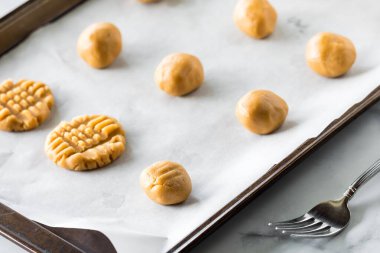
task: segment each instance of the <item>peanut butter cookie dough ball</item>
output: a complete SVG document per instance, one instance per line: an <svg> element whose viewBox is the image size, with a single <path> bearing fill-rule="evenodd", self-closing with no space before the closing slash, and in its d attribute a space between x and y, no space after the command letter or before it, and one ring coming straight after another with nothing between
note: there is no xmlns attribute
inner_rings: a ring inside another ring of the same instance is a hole
<svg viewBox="0 0 380 253"><path fill-rule="evenodd" d="M96 23L86 28L81 34L78 40L77 45L77 51L81 58L85 61L91 66L95 68L105 68L112 64L117 57L120 53L122 49L122 39L121 34L118 28L114 25L110 23Z"/></svg>
<svg viewBox="0 0 380 253"><path fill-rule="evenodd" d="M141 174L140 179L140 183L147 196L152 200L159 204L166 205L170 205L177 204L183 202L187 199L190 194L192 189L192 185L190 177L186 171L183 166L177 163L169 161L161 161L154 164L144 170Z"/></svg>
<svg viewBox="0 0 380 253"><path fill-rule="evenodd" d="M255 90L257 91L252 91L243 96L239 101L236 108L236 115L241 124L246 128L252 132L263 135L271 133L278 129L284 122L287 116L288 112L288 106L286 102L280 97L274 93L270 91L264 90Z"/></svg>
<svg viewBox="0 0 380 253"><path fill-rule="evenodd" d="M155 81L158 87L170 95L175 96L182 96L187 94L195 90L201 86L204 80L204 72L203 67L199 59L193 55L182 53L176 53L168 56L163 59L157 68L155 72Z"/></svg>
<svg viewBox="0 0 380 253"><path fill-rule="evenodd" d="M332 33L324 32L316 35L310 39L307 45L306 52L306 57L307 63L312 70L321 75L327 77L337 77L342 75L349 71L349 70L354 63L356 58L356 52L355 47L351 41L347 38L343 36Z"/></svg>
<svg viewBox="0 0 380 253"><path fill-rule="evenodd" d="M159 0L137 0L142 3L147 3L145 4L150 3L155 3L161 1Z"/></svg>
<svg viewBox="0 0 380 253"><path fill-rule="evenodd" d="M274 31L276 24L277 18L277 14L275 10L270 3L266 0L239 0L235 8L234 15L234 21L237 27L243 32L249 36L257 39L261 39L266 37L270 35Z"/></svg>

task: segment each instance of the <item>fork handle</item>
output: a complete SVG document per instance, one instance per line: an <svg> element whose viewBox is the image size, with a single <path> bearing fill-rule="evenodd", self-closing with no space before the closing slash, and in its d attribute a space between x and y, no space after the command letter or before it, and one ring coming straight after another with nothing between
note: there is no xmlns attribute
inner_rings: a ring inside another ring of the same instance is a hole
<svg viewBox="0 0 380 253"><path fill-rule="evenodd" d="M361 186L367 182L377 174L380 172L380 159L379 159L370 167L357 178L349 187L344 194L348 201L349 200L352 198L355 193L360 187Z"/></svg>

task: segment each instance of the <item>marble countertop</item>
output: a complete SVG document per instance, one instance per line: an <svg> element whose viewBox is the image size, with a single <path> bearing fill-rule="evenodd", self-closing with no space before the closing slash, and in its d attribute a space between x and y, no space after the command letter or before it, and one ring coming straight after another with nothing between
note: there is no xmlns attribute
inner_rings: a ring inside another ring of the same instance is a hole
<svg viewBox="0 0 380 253"><path fill-rule="evenodd" d="M247 233L261 231L268 221L285 220L300 215L319 202L340 197L351 182L376 160L380 158L380 102L370 109L298 166L269 189L248 205L245 209L214 233L193 250L194 253L203 252L211 253L275 252L288 253L301 252L315 253L324 252L351 252L360 253L377 252L380 247L380 175L374 178L359 190L349 205L351 212L351 221L347 229L334 238L312 240L308 239L298 240L253 236L247 236Z"/></svg>

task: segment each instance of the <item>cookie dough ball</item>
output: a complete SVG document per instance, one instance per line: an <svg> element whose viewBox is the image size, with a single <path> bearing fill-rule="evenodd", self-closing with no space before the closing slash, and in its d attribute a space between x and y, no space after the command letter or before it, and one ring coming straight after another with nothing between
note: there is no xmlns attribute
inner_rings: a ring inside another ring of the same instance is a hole
<svg viewBox="0 0 380 253"><path fill-rule="evenodd" d="M307 63L312 70L321 75L327 77L337 77L342 75L349 71L349 70L354 63L356 58L356 52L355 47L351 41L347 38L343 36L332 33L324 32L317 34L311 38L307 45L306 53L306 57Z"/></svg>
<svg viewBox="0 0 380 253"><path fill-rule="evenodd" d="M117 57L120 53L122 49L122 41L121 34L118 28L114 25L110 23L96 23L86 28L81 34L78 40L77 45L77 51L81 58L85 61L91 66L95 68L105 68L112 64L112 63Z"/></svg>
<svg viewBox="0 0 380 253"><path fill-rule="evenodd" d="M187 199L191 192L192 186L190 177L184 168L179 164L174 162L168 161L161 161L154 164L144 170L141 174L140 179L140 183L147 196L152 200L160 204L165 205L170 205L177 204L183 202Z"/></svg>
<svg viewBox="0 0 380 253"><path fill-rule="evenodd" d="M153 3L161 1L159 0L138 0L139 2L144 3Z"/></svg>
<svg viewBox="0 0 380 253"><path fill-rule="evenodd" d="M286 102L280 97L274 93L270 91L264 90L255 90L257 91L252 91L243 96L239 101L236 108L236 115L238 119L244 127L253 132L259 134L268 134L273 132L279 128L282 125L286 118L288 113L288 106Z"/></svg>
<svg viewBox="0 0 380 253"><path fill-rule="evenodd" d="M234 21L237 27L243 32L249 36L257 39L261 39L266 37L270 35L274 31L276 24L277 18L277 14L275 10L270 3L266 0L239 0L235 8L234 15Z"/></svg>
<svg viewBox="0 0 380 253"><path fill-rule="evenodd" d="M160 88L167 93L173 96L182 96L187 94L195 90L201 86L204 80L204 72L203 67L199 59L193 55L182 53L175 53L177 54L172 54L164 58L157 68L155 72L155 81Z"/></svg>

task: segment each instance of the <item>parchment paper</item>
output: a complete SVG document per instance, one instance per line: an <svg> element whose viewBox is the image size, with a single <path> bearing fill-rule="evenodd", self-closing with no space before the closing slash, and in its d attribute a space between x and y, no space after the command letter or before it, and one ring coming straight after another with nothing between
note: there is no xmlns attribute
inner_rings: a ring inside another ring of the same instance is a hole
<svg viewBox="0 0 380 253"><path fill-rule="evenodd" d="M15 9L19 6L27 2L29 0L9 0L7 1L1 1L0 6L0 18L1 18Z"/></svg>
<svg viewBox="0 0 380 253"><path fill-rule="evenodd" d="M0 59L0 78L41 80L51 87L56 99L56 105L51 118L38 129L24 133L0 133L0 200L28 217L53 226L69 226L99 229L107 234L120 252L165 252L204 221L307 139L317 135L331 122L378 86L380 79L380 62L379 3L370 0L288 1L272 0L279 15L277 28L274 34L265 40L254 40L247 37L234 26L231 16L236 0L169 0L155 5L143 5L131 0L117 0L107 1L93 0L84 4L57 21L37 31L23 43ZM106 114L119 119L127 133L128 151L108 168L86 173L73 172L56 167L44 154L44 138L59 122L83 114ZM304 59L305 45L309 38L321 30L335 32L349 37L356 45L358 56L356 63L346 76L336 79L322 78L309 70ZM289 103L290 111L286 123L277 133L267 136L252 135L240 125L234 115L235 105L239 98L251 89L269 89L280 95ZM182 205L168 207L155 204L145 196L139 185L139 174L144 168L157 161L168 159L184 164L192 178L193 191L189 200ZM160 91L153 82L153 71L163 57L172 52L187 52L198 56L204 64L206 79L203 87L187 97L173 98ZM90 69L76 54L76 41L80 32L87 26L98 21L111 21L122 30L124 46L121 56L109 69L101 70Z"/></svg>

